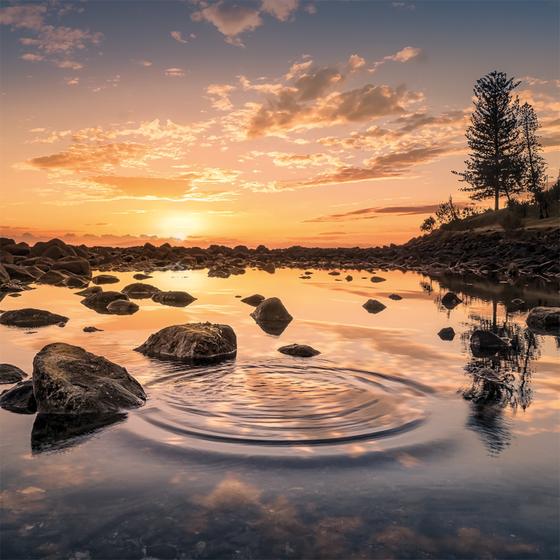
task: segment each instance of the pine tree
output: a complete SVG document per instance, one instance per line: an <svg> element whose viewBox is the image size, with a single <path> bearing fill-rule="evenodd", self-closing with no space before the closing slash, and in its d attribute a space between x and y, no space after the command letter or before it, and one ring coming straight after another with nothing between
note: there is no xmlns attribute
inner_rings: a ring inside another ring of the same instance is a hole
<svg viewBox="0 0 560 560"><path fill-rule="evenodd" d="M514 99L512 93L520 82L508 77L504 72L494 71L476 81L474 88L474 110L471 116L471 123L466 132L466 136L470 150L469 158L465 162L466 170L462 172L453 172L461 177L461 181L469 184L463 190L470 193L470 199L481 200L494 197L495 210L499 209L499 196L506 196L510 201L514 194L521 192L522 188L523 163L521 156L522 147L517 119L519 107L517 99Z"/></svg>
<svg viewBox="0 0 560 560"><path fill-rule="evenodd" d="M523 146L524 171L523 182L525 189L533 195L534 202L539 206L539 217L543 219L548 212L546 206L543 195L547 179L546 172L546 164L542 154L542 148L537 133L539 126L538 118L534 109L529 103L524 103L519 112L519 124Z"/></svg>

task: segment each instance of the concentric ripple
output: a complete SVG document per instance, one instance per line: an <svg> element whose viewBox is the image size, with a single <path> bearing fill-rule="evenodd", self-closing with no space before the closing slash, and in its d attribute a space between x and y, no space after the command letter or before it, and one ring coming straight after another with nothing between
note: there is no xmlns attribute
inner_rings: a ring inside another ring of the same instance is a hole
<svg viewBox="0 0 560 560"><path fill-rule="evenodd" d="M222 444L234 444L246 446L335 446L370 440L393 437L419 428L430 416L431 389L409 380L361 370L330 367L326 365L308 365L296 366L284 362L250 363L231 362L217 366L191 369L169 369L148 385L152 403L139 414L153 428L161 429L170 434L168 440L177 443L177 437L200 440Z"/></svg>

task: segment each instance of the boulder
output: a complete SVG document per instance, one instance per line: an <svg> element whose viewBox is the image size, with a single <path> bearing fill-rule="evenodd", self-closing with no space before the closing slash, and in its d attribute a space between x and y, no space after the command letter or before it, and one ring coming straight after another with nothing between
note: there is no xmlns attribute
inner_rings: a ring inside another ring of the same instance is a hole
<svg viewBox="0 0 560 560"><path fill-rule="evenodd" d="M107 308L109 304L117 300L128 300L128 297L124 293L113 291L101 291L90 295L81 301L82 304L89 308L102 313L107 312Z"/></svg>
<svg viewBox="0 0 560 560"><path fill-rule="evenodd" d="M0 384L9 384L16 383L23 380L28 375L17 367L13 365L9 364L2 363L0 366Z"/></svg>
<svg viewBox="0 0 560 560"><path fill-rule="evenodd" d="M193 364L215 362L235 357L237 350L237 342L235 333L231 327L227 325L206 323L190 323L188 324L169 326L153 334L140 346L134 350L151 357L185 361Z"/></svg>
<svg viewBox="0 0 560 560"><path fill-rule="evenodd" d="M296 357L312 357L321 353L310 346L306 345L294 344L290 344L278 348L278 351L284 354Z"/></svg>
<svg viewBox="0 0 560 560"><path fill-rule="evenodd" d="M97 285L109 284L113 283L117 283L120 281L119 278L113 275L105 274L101 274L92 278L92 282Z"/></svg>
<svg viewBox="0 0 560 560"><path fill-rule="evenodd" d="M446 327L441 329L438 333L438 335L441 340L448 341L452 341L454 338L456 333L452 327Z"/></svg>
<svg viewBox="0 0 560 560"><path fill-rule="evenodd" d="M68 276L61 271L53 270L51 269L40 276L36 281L41 284L54 285L63 285Z"/></svg>
<svg viewBox="0 0 560 560"><path fill-rule="evenodd" d="M491 331L483 330L476 330L471 334L470 345L471 351L475 357L484 357L493 355L499 352L507 350L509 347L508 343Z"/></svg>
<svg viewBox="0 0 560 560"><path fill-rule="evenodd" d="M526 320L528 327L539 334L552 335L560 336L560 307L535 307L530 312Z"/></svg>
<svg viewBox="0 0 560 560"><path fill-rule="evenodd" d="M5 264L4 267L9 275L11 280L18 280L24 282L34 282L39 276L43 275L43 271L34 267L26 267L20 266L13 264Z"/></svg>
<svg viewBox="0 0 560 560"><path fill-rule="evenodd" d="M48 311L32 308L26 308L22 309L7 311L0 315L0 324L19 327L29 328L33 328L57 324L65 324L69 319L67 317L52 313Z"/></svg>
<svg viewBox="0 0 560 560"><path fill-rule="evenodd" d="M54 263L53 269L58 270L62 270L73 273L79 276L91 277L91 268L89 262L85 258L73 257L66 257Z"/></svg>
<svg viewBox="0 0 560 560"><path fill-rule="evenodd" d="M372 299L368 299L363 305L362 307L368 311L368 313L371 313L376 314L386 309L386 306L382 303L377 300Z"/></svg>
<svg viewBox="0 0 560 560"><path fill-rule="evenodd" d="M71 256L76 256L76 253L74 249L59 239L53 239L46 242L38 242L31 248L30 253L31 256L41 256L56 259Z"/></svg>
<svg viewBox="0 0 560 560"><path fill-rule="evenodd" d="M11 412L26 414L34 414L37 410L37 406L34 394L33 380L28 380L26 381L21 381L0 395L0 407Z"/></svg>
<svg viewBox="0 0 560 560"><path fill-rule="evenodd" d="M150 298L156 293L160 292L160 289L156 287L149 284L137 283L126 285L121 291L129 297L135 299L145 299Z"/></svg>
<svg viewBox="0 0 560 560"><path fill-rule="evenodd" d="M100 356L95 355L79 347L63 343L54 343L46 346L35 356L33 364L33 382L35 398L37 402L37 410L41 413L70 414L105 414L142 406L146 400L146 395L141 385L122 367Z"/></svg>
<svg viewBox="0 0 560 560"><path fill-rule="evenodd" d="M139 306L135 303L129 300L119 299L113 301L107 305L106 310L109 314L126 315L134 314L139 310Z"/></svg>
<svg viewBox="0 0 560 560"><path fill-rule="evenodd" d="M186 292L180 291L160 291L153 294L152 299L155 302L165 305L177 307L185 307L197 299Z"/></svg>
<svg viewBox="0 0 560 560"><path fill-rule="evenodd" d="M256 307L266 299L265 297L259 294L254 294L241 299L241 302Z"/></svg>
<svg viewBox="0 0 560 560"><path fill-rule="evenodd" d="M450 310L454 308L461 303L462 303L462 301L455 293L451 292L448 292L442 297L441 301L442 305L446 308Z"/></svg>

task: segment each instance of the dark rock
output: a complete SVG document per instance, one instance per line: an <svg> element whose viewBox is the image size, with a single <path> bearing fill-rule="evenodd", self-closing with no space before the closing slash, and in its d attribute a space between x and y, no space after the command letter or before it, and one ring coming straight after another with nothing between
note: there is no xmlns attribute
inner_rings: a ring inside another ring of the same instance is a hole
<svg viewBox="0 0 560 560"><path fill-rule="evenodd" d="M320 352L312 347L307 345L292 344L290 345L286 345L279 348L278 347L278 351L284 354L297 357L311 357L320 354Z"/></svg>
<svg viewBox="0 0 560 560"><path fill-rule="evenodd" d="M265 297L259 294L254 294L252 295L241 299L241 302L245 303L254 307L256 307L266 299Z"/></svg>
<svg viewBox="0 0 560 560"><path fill-rule="evenodd" d="M141 353L154 358L179 360L195 364L200 363L215 362L235 357L237 349L237 342L235 333L231 327L227 325L206 323L192 323L167 327L153 334L140 346L135 350Z"/></svg>
<svg viewBox="0 0 560 560"><path fill-rule="evenodd" d="M107 274L101 274L92 278L92 282L97 285L99 285L117 283L120 281L116 276Z"/></svg>
<svg viewBox="0 0 560 560"><path fill-rule="evenodd" d="M138 283L134 283L128 285L124 287L121 291L129 297L135 299L145 299L150 298L156 293L160 292L160 289L154 286L148 284Z"/></svg>
<svg viewBox="0 0 560 560"><path fill-rule="evenodd" d="M362 307L368 311L370 313L376 314L384 310L386 307L385 305L377 300L372 299L368 299L366 303L364 303Z"/></svg>
<svg viewBox="0 0 560 560"><path fill-rule="evenodd" d="M24 267L13 264L5 264L4 267L8 273L11 280L18 280L24 282L34 282L37 278L43 274L42 270L31 267Z"/></svg>
<svg viewBox="0 0 560 560"><path fill-rule="evenodd" d="M49 270L42 275L36 281L41 284L54 285L63 285L66 279L67 279L67 275L60 271L53 270Z"/></svg>
<svg viewBox="0 0 560 560"><path fill-rule="evenodd" d="M36 401L34 395L33 380L28 380L26 381L21 381L8 390L3 392L0 396L0 407L11 412L26 414L34 414L37 409Z"/></svg>
<svg viewBox="0 0 560 560"><path fill-rule="evenodd" d="M443 328L438 332L438 336L439 336L441 340L448 341L452 341L454 338L456 333L452 327L445 327L447 328Z"/></svg>
<svg viewBox="0 0 560 560"><path fill-rule="evenodd" d="M278 335L284 331L293 318L289 313L279 298L273 297L263 300L255 309L251 315L256 322L263 330L269 334Z"/></svg>
<svg viewBox="0 0 560 560"><path fill-rule="evenodd" d="M153 277L148 274L140 273L138 273L133 275L133 278L137 280L143 280L150 279Z"/></svg>
<svg viewBox="0 0 560 560"><path fill-rule="evenodd" d="M8 296L13 298L20 297L21 297L21 293L17 292L13 292L15 293L9 293Z"/></svg>
<svg viewBox="0 0 560 560"><path fill-rule="evenodd" d="M197 299L186 292L180 291L169 291L163 292L161 291L153 294L152 299L155 302L165 305L177 307L185 307Z"/></svg>
<svg viewBox="0 0 560 560"><path fill-rule="evenodd" d="M107 308L109 304L117 300L128 300L128 297L124 293L113 291L102 291L90 295L80 302L88 308L90 308L102 313L107 312Z"/></svg>
<svg viewBox="0 0 560 560"><path fill-rule="evenodd" d="M0 384L9 384L16 383L23 380L28 375L19 368L15 366L10 364L2 363L0 366Z"/></svg>
<svg viewBox="0 0 560 560"><path fill-rule="evenodd" d="M3 264L0 264L0 283L6 283L10 281L10 277L6 269Z"/></svg>
<svg viewBox="0 0 560 560"><path fill-rule="evenodd" d="M70 273L70 274L64 281L64 285L69 288L86 288L90 282L90 278L78 276Z"/></svg>
<svg viewBox="0 0 560 560"><path fill-rule="evenodd" d="M535 307L530 312L526 320L528 327L533 331L539 334L560 335L560 307Z"/></svg>
<svg viewBox="0 0 560 560"><path fill-rule="evenodd" d="M349 282L353 280L353 277L351 275L347 275L345 278L345 280Z"/></svg>
<svg viewBox="0 0 560 560"><path fill-rule="evenodd" d="M94 326L87 326L83 328L83 332L89 333L96 332L102 332L103 330L104 329L100 329Z"/></svg>
<svg viewBox="0 0 560 560"><path fill-rule="evenodd" d="M493 355L501 351L507 350L509 347L508 343L492 332L485 330L475 330L471 336L470 343L471 351L475 357L484 357Z"/></svg>
<svg viewBox="0 0 560 560"><path fill-rule="evenodd" d="M33 383L38 412L44 413L69 414L104 414L117 412L123 409L135 408L143 405L146 399L145 392L139 383L122 367L109 361L103 357L92 354L79 347L61 343L54 343L46 346L35 356L33 364Z"/></svg>
<svg viewBox="0 0 560 560"><path fill-rule="evenodd" d="M341 273L338 271L331 271L327 273L329 274L327 275L335 276L339 276Z"/></svg>
<svg viewBox="0 0 560 560"><path fill-rule="evenodd" d="M75 250L60 239L53 239L46 242L38 242L31 248L30 253L31 256L40 256L55 259L72 256L77 256Z"/></svg>
<svg viewBox="0 0 560 560"><path fill-rule="evenodd" d="M109 314L126 315L134 314L139 310L139 306L135 303L129 300L118 299L113 301L107 305L106 309Z"/></svg>
<svg viewBox="0 0 560 560"><path fill-rule="evenodd" d="M442 305L446 308L450 310L454 308L461 303L462 303L462 301L455 293L451 292L448 292L442 297L441 301Z"/></svg>
<svg viewBox="0 0 560 560"><path fill-rule="evenodd" d="M401 296L397 294L391 294L387 297L390 297L388 298L395 301L399 301L403 299L402 296Z"/></svg>
<svg viewBox="0 0 560 560"><path fill-rule="evenodd" d="M91 268L89 263L87 259L76 257L67 257L58 261L53 264L53 269L58 270L63 270L81 276L91 277Z"/></svg>
<svg viewBox="0 0 560 560"><path fill-rule="evenodd" d="M273 263L269 262L265 263L261 263L259 268L264 271L270 274L274 274L275 272L275 266Z"/></svg>
<svg viewBox="0 0 560 560"><path fill-rule="evenodd" d="M31 308L22 309L7 311L0 315L0 324L19 327L34 328L62 323L66 323L69 319L66 317L43 310Z"/></svg>
<svg viewBox="0 0 560 560"><path fill-rule="evenodd" d="M5 293L18 293L24 291L32 289L25 284L21 283L17 281L10 281L0 285L0 292Z"/></svg>
<svg viewBox="0 0 560 560"><path fill-rule="evenodd" d="M103 289L99 286L92 286L78 292L76 292L76 295L87 297L91 295L101 293Z"/></svg>
<svg viewBox="0 0 560 560"><path fill-rule="evenodd" d="M370 278L371 282L376 283L380 283L386 281L386 279L382 277L378 276L373 276Z"/></svg>

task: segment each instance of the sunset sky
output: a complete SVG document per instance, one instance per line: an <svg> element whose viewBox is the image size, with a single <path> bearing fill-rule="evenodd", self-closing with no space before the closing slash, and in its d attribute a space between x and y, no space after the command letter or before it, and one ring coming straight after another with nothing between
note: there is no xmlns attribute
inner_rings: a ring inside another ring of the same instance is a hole
<svg viewBox="0 0 560 560"><path fill-rule="evenodd" d="M467 200L451 170L462 170L466 153L464 136L475 79L496 68L522 80L518 95L533 104L542 123L542 137L551 178L557 178L560 156L559 5L558 1L435 2L265 0L242 3L224 1L110 1L52 2L2 2L0 10L1 172L2 234L31 242L57 236L73 243L135 245L148 241L205 246L212 243L282 246L364 246L403 241L419 233L418 226L438 202L452 194L457 201Z"/></svg>

